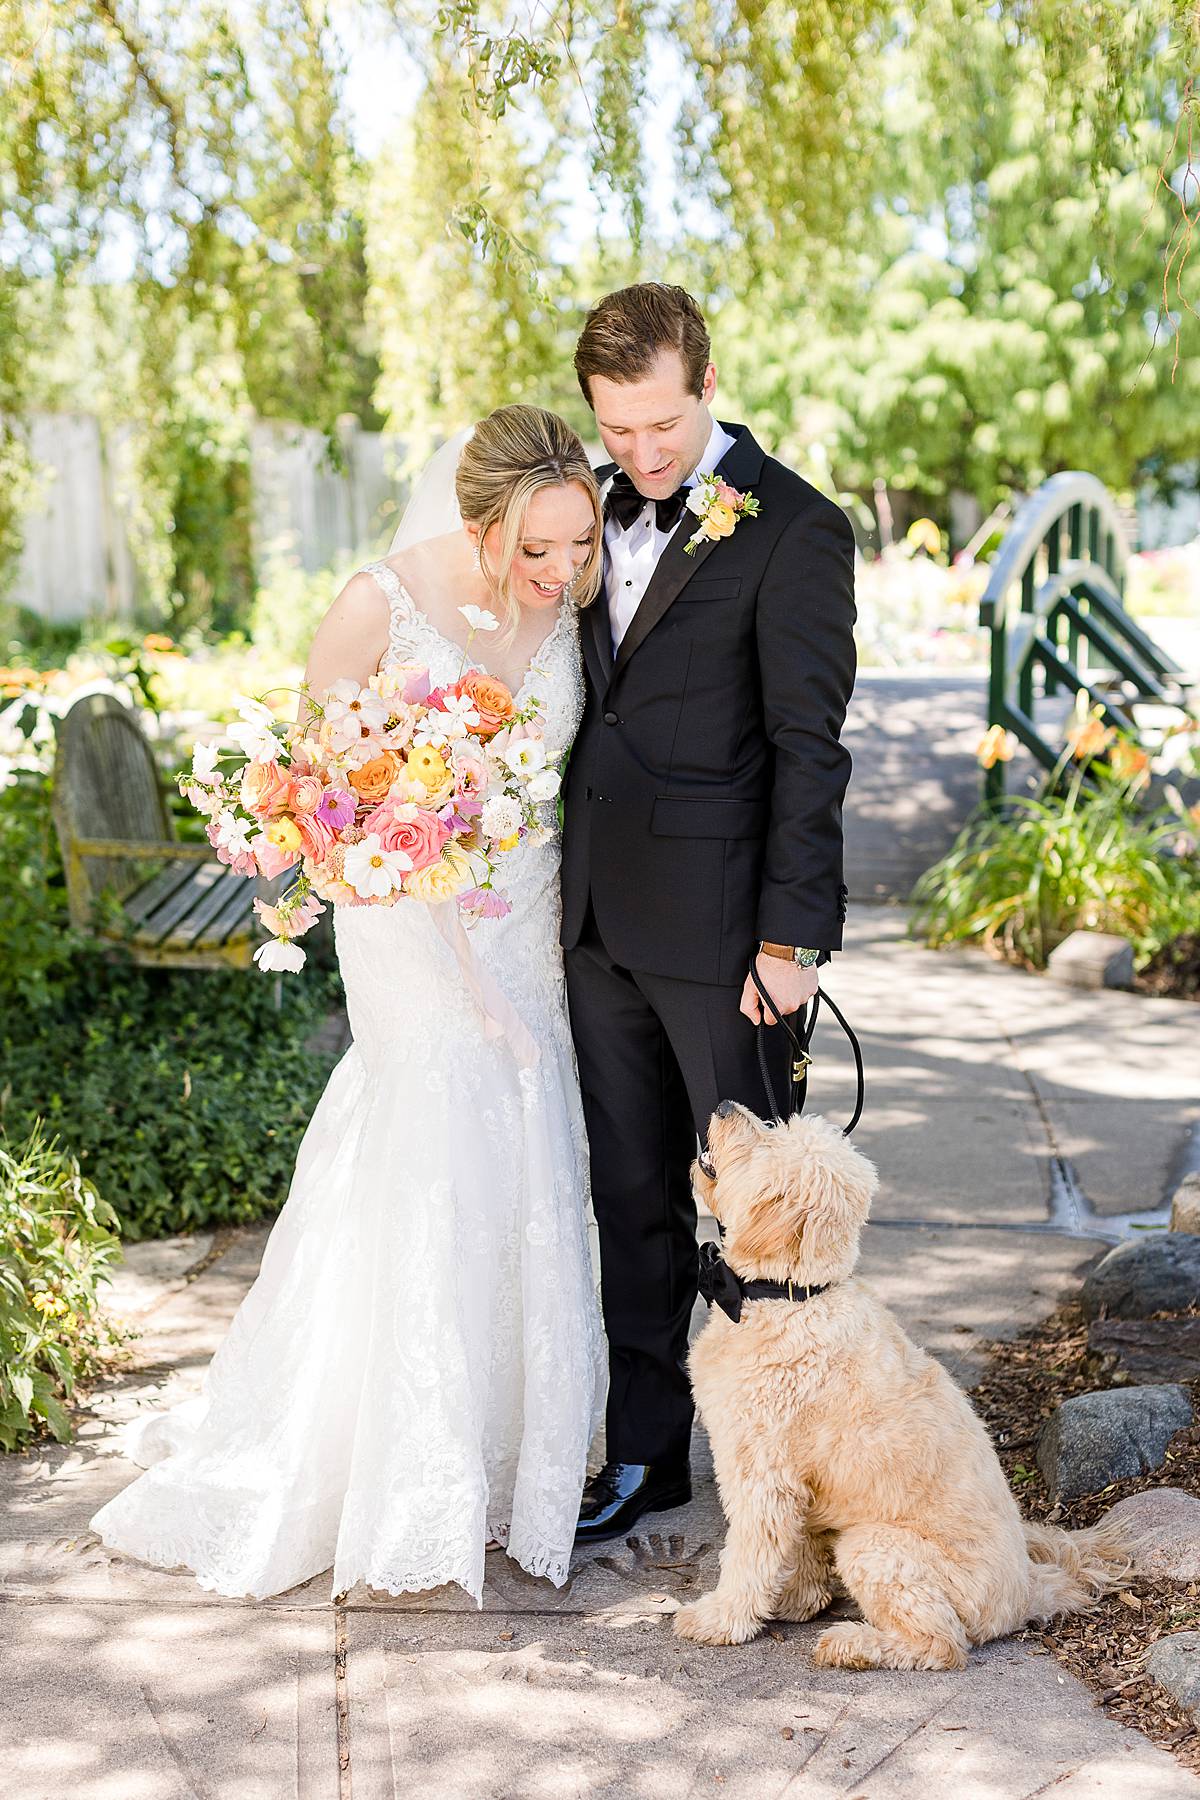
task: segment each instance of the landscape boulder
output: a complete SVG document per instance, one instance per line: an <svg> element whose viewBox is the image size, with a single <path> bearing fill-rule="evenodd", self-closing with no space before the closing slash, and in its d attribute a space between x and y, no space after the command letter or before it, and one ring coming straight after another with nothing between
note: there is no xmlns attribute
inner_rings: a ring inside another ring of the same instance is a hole
<svg viewBox="0 0 1200 1800"><path fill-rule="evenodd" d="M1188 1583L1200 1580L1200 1498L1180 1488L1166 1487L1139 1491L1114 1505L1104 1519L1122 1527L1129 1543L1134 1572L1149 1579Z"/></svg>
<svg viewBox="0 0 1200 1800"><path fill-rule="evenodd" d="M1125 1387L1074 1396L1064 1401L1042 1427L1037 1446L1037 1462L1054 1501L1097 1494L1113 1482L1145 1474L1161 1467L1171 1438L1193 1421L1193 1406L1183 1386L1173 1385Z"/></svg>
<svg viewBox="0 0 1200 1800"><path fill-rule="evenodd" d="M1082 1291L1083 1308L1088 1320L1104 1314L1114 1318L1146 1318L1157 1312L1183 1311L1200 1301L1200 1236L1179 1232L1155 1232L1117 1245L1087 1274Z"/></svg>
<svg viewBox="0 0 1200 1800"><path fill-rule="evenodd" d="M1159 1639L1150 1649L1146 1663L1147 1672L1165 1689L1179 1705L1200 1721L1200 1631L1184 1631Z"/></svg>
<svg viewBox="0 0 1200 1800"><path fill-rule="evenodd" d="M1200 1381L1200 1317L1149 1319L1102 1318L1092 1321L1088 1335L1089 1349L1101 1357L1128 1382L1142 1384Z"/></svg>
<svg viewBox="0 0 1200 1800"><path fill-rule="evenodd" d="M1176 1189L1173 1196L1170 1223L1171 1232L1200 1234L1200 1171L1188 1174Z"/></svg>

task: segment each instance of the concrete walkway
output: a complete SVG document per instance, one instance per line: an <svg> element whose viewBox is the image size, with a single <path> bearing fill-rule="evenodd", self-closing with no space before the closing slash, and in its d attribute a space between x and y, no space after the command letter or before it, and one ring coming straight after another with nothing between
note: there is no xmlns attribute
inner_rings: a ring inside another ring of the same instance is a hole
<svg viewBox="0 0 1200 1800"><path fill-rule="evenodd" d="M703 1440L696 1443L697 1499L637 1537L580 1557L564 1590L533 1580L495 1553L482 1613L457 1590L397 1598L356 1591L334 1609L327 1574L265 1605L217 1600L191 1580L110 1557L86 1530L93 1510L135 1474L115 1449L115 1428L138 1410L189 1394L258 1265L266 1228L134 1247L118 1281L117 1306L142 1326L138 1366L94 1395L75 1444L0 1459L0 1620L5 1656L0 1795L29 1800L376 1800L431 1795L443 1800L682 1800L689 1796L967 1800L1200 1799L1200 1781L1135 1733L1116 1727L1050 1656L1015 1641L991 1645L954 1676L814 1671L807 1656L820 1625L784 1626L737 1650L682 1646L669 1631L673 1607L712 1584L723 1530ZM897 910L859 905L826 984L862 1034L869 1102L855 1141L879 1163L883 1186L866 1239L865 1271L911 1332L968 1384L982 1365L984 1341L1047 1313L1134 1208L1159 1208L1197 1145L1197 1010L1188 1004L1064 990L966 953L930 954L907 942ZM812 1104L840 1121L849 1113L852 1069L832 1020L819 1032Z"/></svg>

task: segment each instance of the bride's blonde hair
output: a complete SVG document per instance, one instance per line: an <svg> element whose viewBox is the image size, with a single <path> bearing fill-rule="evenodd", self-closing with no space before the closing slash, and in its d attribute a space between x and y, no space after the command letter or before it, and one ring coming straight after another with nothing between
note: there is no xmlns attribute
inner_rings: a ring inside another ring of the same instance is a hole
<svg viewBox="0 0 1200 1800"><path fill-rule="evenodd" d="M456 473L456 495L463 520L478 526L481 566L504 615L506 636L516 629L520 607L513 591L512 566L521 542L527 508L534 494L547 487L577 484L587 493L593 508L595 532L590 554L571 582L571 596L579 606L588 605L597 595L601 579L603 520L599 488L580 438L561 417L542 408L516 403L500 407L478 423L462 451ZM500 527L499 559L493 568L482 540L494 524Z"/></svg>

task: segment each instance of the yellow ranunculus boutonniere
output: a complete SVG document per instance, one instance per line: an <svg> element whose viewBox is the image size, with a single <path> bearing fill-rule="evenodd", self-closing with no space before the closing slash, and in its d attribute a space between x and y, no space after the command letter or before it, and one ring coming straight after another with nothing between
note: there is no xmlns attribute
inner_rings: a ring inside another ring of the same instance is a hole
<svg viewBox="0 0 1200 1800"><path fill-rule="evenodd" d="M688 495L686 506L699 520L698 528L685 546L686 554L694 554L702 543L730 537L740 518L757 516L760 504L753 495L741 493L712 473L701 477Z"/></svg>

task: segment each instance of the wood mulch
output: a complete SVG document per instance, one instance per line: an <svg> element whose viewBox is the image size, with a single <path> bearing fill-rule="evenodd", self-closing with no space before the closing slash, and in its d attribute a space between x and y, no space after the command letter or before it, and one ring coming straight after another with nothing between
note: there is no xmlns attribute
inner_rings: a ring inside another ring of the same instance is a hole
<svg viewBox="0 0 1200 1800"><path fill-rule="evenodd" d="M1159 996L1200 1000L1200 934L1190 933L1176 938L1153 958L1134 976L1134 991Z"/></svg>
<svg viewBox="0 0 1200 1800"><path fill-rule="evenodd" d="M988 1371L970 1396L988 1427L1021 1508L1031 1518L1073 1529L1093 1523L1118 1501L1140 1491L1172 1485L1200 1496L1200 1423L1176 1434L1163 1467L1152 1474L1115 1483L1097 1495L1053 1505L1036 1463L1036 1443L1041 1424L1065 1397L1121 1384L1105 1361L1089 1350L1087 1324L1076 1301L1012 1341L992 1343ZM1194 1720L1143 1670L1147 1651L1156 1640L1175 1631L1200 1628L1200 1585L1158 1582L1138 1577L1121 1593L1105 1597L1089 1613L1070 1616L1018 1634L1037 1653L1049 1653L1089 1686L1109 1716L1122 1725L1137 1728L1190 1769L1200 1774L1200 1733ZM1190 1389L1200 1419L1200 1385Z"/></svg>

